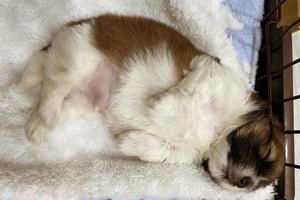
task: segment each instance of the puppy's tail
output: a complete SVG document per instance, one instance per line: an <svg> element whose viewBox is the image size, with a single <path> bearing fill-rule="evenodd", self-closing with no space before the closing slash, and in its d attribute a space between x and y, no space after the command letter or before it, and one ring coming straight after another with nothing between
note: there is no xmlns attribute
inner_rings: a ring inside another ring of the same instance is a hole
<svg viewBox="0 0 300 200"><path fill-rule="evenodd" d="M41 83L43 79L43 73L44 61L46 52L44 51L40 51L40 52L33 56L33 57L30 62L27 66L19 83L19 86L23 87L25 89L29 89Z"/></svg>

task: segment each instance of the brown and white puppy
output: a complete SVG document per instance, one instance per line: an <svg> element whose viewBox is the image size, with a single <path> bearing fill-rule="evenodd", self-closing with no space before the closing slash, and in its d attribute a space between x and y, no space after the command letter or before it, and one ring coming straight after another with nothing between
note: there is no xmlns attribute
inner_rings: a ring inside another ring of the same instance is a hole
<svg viewBox="0 0 300 200"><path fill-rule="evenodd" d="M216 59L196 49L185 37L166 25L145 18L105 15L81 22L69 24L56 34L49 47L37 54L25 72L21 83L28 88L42 82L40 103L32 115L26 126L26 137L33 142L41 142L59 121L69 116L67 110L72 108L72 114L78 114L87 110L95 110L100 111L104 123L111 133L118 136L120 151L129 156L136 156L147 161L177 163L198 163L205 159L205 165L214 181L227 188L249 191L273 182L281 173L283 166L283 134L279 124L268 115L266 109L248 90L244 81L240 78L240 74L223 65Z"/></svg>

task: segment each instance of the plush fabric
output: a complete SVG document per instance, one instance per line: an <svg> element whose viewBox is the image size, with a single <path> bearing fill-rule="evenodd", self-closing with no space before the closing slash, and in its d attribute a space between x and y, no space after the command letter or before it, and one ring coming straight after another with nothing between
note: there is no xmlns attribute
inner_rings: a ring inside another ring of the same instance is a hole
<svg viewBox="0 0 300 200"><path fill-rule="evenodd" d="M233 44L235 48L244 67L243 69L249 74L251 85L255 84L255 79L257 67L258 53L261 43L261 31L260 22L262 18L263 14L264 6L264 1L260 0L225 0L224 3L230 7L234 17L243 24L243 28L239 30L228 30L229 35L232 37Z"/></svg>
<svg viewBox="0 0 300 200"><path fill-rule="evenodd" d="M17 84L26 64L32 55L48 43L53 33L64 23L70 21L107 13L112 13L145 16L164 22L172 26L191 39L196 46L230 63L234 62L231 58L237 55L242 59L245 80L253 80L253 73L248 73L255 68L256 59L244 59L240 51L245 48L245 52L257 47L252 40L245 38L249 45L235 45L230 38L238 39L237 34L243 35L243 30L254 31L251 27L245 26L239 16L240 23L230 16L231 11L227 5L234 6L234 0L223 1L217 0L206 1L200 0L92 0L87 1L77 0L51 1L41 0L0 0L0 132L0 199L101 199L106 197L116 199L160 198L201 199L246 199L257 200L273 198L273 187L269 186L251 193L239 193L226 191L213 183L199 168L191 166L171 166L159 164L152 164L130 159L119 154L114 141L103 127L101 121L101 115L94 113L88 113L60 124L54 131L46 142L39 146L35 146L28 143L24 135L24 125L37 101L39 87L29 91L24 91ZM251 0L257 7L253 8L262 10L262 4L258 5L256 0ZM262 12L257 12L254 19L260 19ZM241 10L240 16L244 16Z"/></svg>
<svg viewBox="0 0 300 200"><path fill-rule="evenodd" d="M271 199L272 193L272 188L270 187L250 193L234 193L224 190L210 182L209 178L195 168L183 166L169 166L157 164L143 163L139 161L117 158L99 156L85 161L82 159L77 159L60 164L36 165L6 164L0 163L0 181L1 199L23 199L30 200L37 199L41 200L50 199L60 200L85 199L101 199L105 198L120 199L146 199L150 198L161 199L212 199L233 200L238 199L242 200L251 199L255 199L259 200L266 199Z"/></svg>

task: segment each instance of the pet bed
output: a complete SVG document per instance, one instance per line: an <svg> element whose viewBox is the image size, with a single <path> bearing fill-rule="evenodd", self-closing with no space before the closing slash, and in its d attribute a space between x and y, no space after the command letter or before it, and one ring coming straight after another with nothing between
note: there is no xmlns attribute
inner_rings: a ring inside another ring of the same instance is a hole
<svg viewBox="0 0 300 200"><path fill-rule="evenodd" d="M227 191L214 184L200 168L180 165L173 166L158 164L147 163L122 156L117 150L114 142L102 125L99 115L91 113L69 120L58 126L43 145L35 146L28 143L24 135L24 125L29 116L31 109L36 103L38 88L31 91L24 91L17 84L26 64L32 55L49 42L51 34L57 30L63 23L106 13L111 13L143 16L152 18L163 22L173 27L189 38L199 48L219 58L229 66L240 66L245 79L249 82L249 87L253 87L256 70L257 52L260 45L260 29L259 25L263 10L263 0L212 0L208 1L198 0L88 0L73 0L57 1L35 0L0 0L0 7L0 154L0 199L70 199L168 199L172 198L181 199L249 199L253 200L272 199L274 195L273 185L248 193L242 193Z"/></svg>

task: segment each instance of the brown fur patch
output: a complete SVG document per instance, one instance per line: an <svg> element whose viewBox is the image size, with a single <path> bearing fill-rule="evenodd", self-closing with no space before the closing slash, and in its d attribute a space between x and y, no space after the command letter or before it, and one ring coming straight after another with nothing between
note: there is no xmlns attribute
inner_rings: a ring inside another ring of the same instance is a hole
<svg viewBox="0 0 300 200"><path fill-rule="evenodd" d="M156 47L165 42L174 60L175 60L177 72L179 77L183 77L183 71L188 70L191 60L197 55L202 53L194 47L191 42L176 31L168 26L150 19L138 17L129 17L109 15L104 15L93 19L93 23L91 23L94 31L94 35L95 45L112 61L122 68L124 67L124 61L135 53L145 53L145 50L154 51Z"/></svg>

